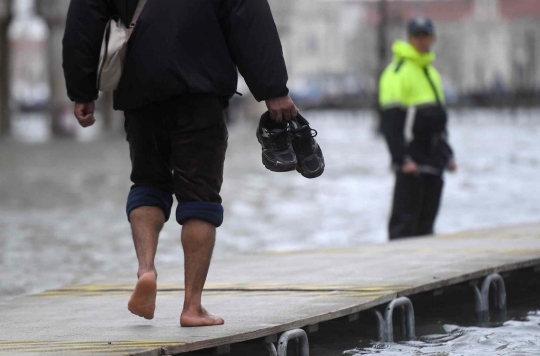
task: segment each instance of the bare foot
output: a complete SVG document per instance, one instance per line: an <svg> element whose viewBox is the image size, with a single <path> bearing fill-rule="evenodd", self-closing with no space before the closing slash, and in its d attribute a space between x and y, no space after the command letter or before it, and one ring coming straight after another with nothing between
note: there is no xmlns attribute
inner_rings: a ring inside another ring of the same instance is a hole
<svg viewBox="0 0 540 356"><path fill-rule="evenodd" d="M140 277L137 283L134 291L128 303L128 310L132 313L146 319L153 319L154 315L157 289L156 275L152 272L147 272Z"/></svg>
<svg viewBox="0 0 540 356"><path fill-rule="evenodd" d="M222 325L224 324L224 320L209 313L205 308L201 306L199 310L184 310L181 315L180 320L180 325L183 327L192 327L207 326Z"/></svg>

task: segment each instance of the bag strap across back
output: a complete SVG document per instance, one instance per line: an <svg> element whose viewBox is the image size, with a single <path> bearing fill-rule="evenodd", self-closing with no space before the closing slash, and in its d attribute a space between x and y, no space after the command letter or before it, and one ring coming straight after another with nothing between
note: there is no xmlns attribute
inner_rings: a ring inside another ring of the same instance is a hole
<svg viewBox="0 0 540 356"><path fill-rule="evenodd" d="M429 83L435 97L438 105L442 107L442 103L437 89L430 75L429 74L429 69L428 67L424 67L424 73Z"/></svg>
<svg viewBox="0 0 540 356"><path fill-rule="evenodd" d="M131 28L135 27L136 23L138 20L147 1L148 0L139 0L136 10L130 24L129 28Z"/></svg>

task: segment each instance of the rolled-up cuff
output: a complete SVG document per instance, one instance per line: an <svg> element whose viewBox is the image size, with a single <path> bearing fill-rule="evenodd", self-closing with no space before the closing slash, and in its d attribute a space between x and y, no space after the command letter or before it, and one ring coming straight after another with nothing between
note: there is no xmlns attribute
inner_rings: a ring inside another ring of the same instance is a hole
<svg viewBox="0 0 540 356"><path fill-rule="evenodd" d="M163 210L165 217L165 221L168 221L170 217L173 201L172 194L158 188L146 186L136 186L131 189L128 196L126 211L129 222L131 210L141 206L155 206L159 207Z"/></svg>
<svg viewBox="0 0 540 356"><path fill-rule="evenodd" d="M186 221L191 218L200 219L211 223L218 227L223 223L223 216L224 210L222 205L218 203L194 201L192 202L183 202L178 204L176 212L176 217L177 221L181 226Z"/></svg>

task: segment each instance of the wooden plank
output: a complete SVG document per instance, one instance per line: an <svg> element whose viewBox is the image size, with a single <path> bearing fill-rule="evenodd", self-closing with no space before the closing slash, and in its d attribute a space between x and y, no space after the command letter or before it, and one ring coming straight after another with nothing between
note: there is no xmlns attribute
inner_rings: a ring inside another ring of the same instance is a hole
<svg viewBox="0 0 540 356"><path fill-rule="evenodd" d="M183 292L182 269L160 271L157 311L154 321L146 321L130 314L125 306L135 282L132 277L120 276L113 283L68 287L0 303L0 354L80 354L97 355L120 354L147 355L174 354L210 348L228 349L226 345L250 340L270 338L290 329L301 328L342 317L356 318L358 312L386 303L399 296L431 291L435 293L452 284L472 282L478 283L487 275L495 272L504 273L523 268L540 267L540 223L488 230L465 233L430 238L412 239L382 245L342 249L247 255L229 260L216 260L211 269L203 301L207 308L227 321L224 326L205 328L180 328L179 323Z"/></svg>

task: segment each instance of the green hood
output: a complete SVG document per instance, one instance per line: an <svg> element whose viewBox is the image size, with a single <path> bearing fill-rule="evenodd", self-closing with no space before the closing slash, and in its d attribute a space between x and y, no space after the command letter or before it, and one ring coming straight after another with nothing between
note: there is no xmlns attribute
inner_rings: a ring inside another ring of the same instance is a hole
<svg viewBox="0 0 540 356"><path fill-rule="evenodd" d="M435 60L436 56L434 52L425 53L421 53L416 50L412 45L407 42L401 41L396 41L393 45L392 50L394 54L394 59L398 61L403 59L407 59L412 61L422 66L426 66L431 64Z"/></svg>

